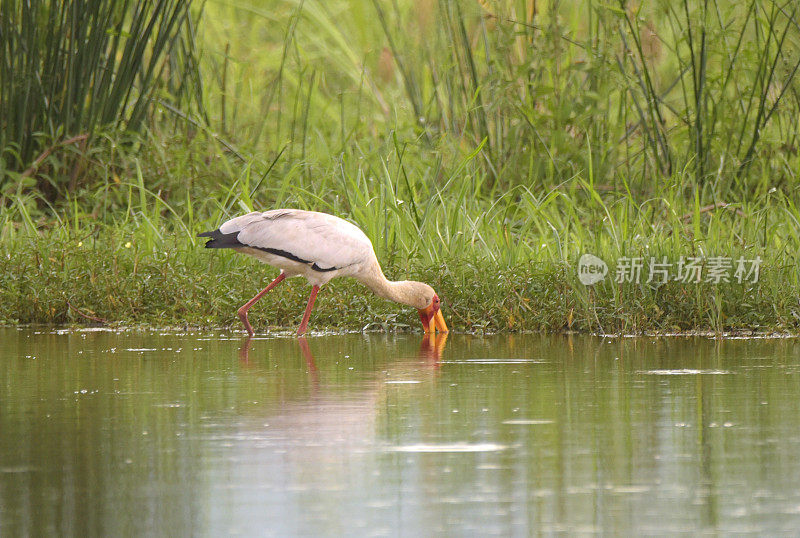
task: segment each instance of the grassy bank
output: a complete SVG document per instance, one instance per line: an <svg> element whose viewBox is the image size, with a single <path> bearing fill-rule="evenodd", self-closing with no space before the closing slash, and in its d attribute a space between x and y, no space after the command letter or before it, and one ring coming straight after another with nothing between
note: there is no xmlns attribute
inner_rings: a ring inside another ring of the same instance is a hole
<svg viewBox="0 0 800 538"><path fill-rule="evenodd" d="M199 90L181 86L178 98L168 92L173 70L146 105L136 104L142 127L136 133L105 125L93 126L89 144L69 142L80 131L25 138L29 144L42 140L35 163L13 161L13 144L5 149L0 180L0 323L88 323L83 314L119 324L236 326L235 310L275 275L268 267L230 252L206 252L194 235L250 209L293 207L331 212L358 223L373 241L388 277L422 279L437 288L451 328L464 331L575 330L615 332L746 329L796 331L800 317L798 173L800 26L791 6L769 2L647 3L640 7L591 2L330 2L275 0L236 4L209 2L190 18L185 56L196 46ZM416 313L373 297L353 282L333 281L319 297L311 327L416 329ZM263 299L250 315L255 327L297 324L309 287L294 279ZM677 265L681 257L701 259L702 281L647 284L650 257ZM717 283L705 280L714 256L761 261L759 278ZM577 279L578 259L588 252L607 262L611 274L589 288ZM646 263L639 283L615 283L614 267L637 256Z"/></svg>
<svg viewBox="0 0 800 538"><path fill-rule="evenodd" d="M419 200L401 203L389 187L363 190L364 201L320 202L335 195L310 194L290 205L326 210L354 219L371 236L391 278L417 278L432 284L442 296L450 325L459 331L576 330L616 332L741 329L745 328L795 330L800 310L796 253L800 252L800 213L790 200L776 191L752 203L711 209L664 196L636 205L631 196L603 197L579 178L539 198L526 189L491 202L469 197L456 186L449 190L414 183ZM117 223L103 224L84 214L61 215L61 222L44 228L25 218L2 222L4 237L0 251L0 320L7 323L86 323L77 310L119 324L236 326L235 310L275 275L273 270L234 252L205 250L194 234L217 225L224 210L205 220L154 210L150 192L130 186L130 206ZM414 312L380 300L354 282L336 280L326 288L314 312L315 326L357 329L369 325L391 329L417 325ZM293 280L262 300L253 311L254 323L284 326L296 325L309 289L303 280ZM650 256L676 264L680 256L705 258L701 282L646 283ZM736 282L733 266L727 273L731 282L706 282L711 256L763 260L757 283L752 277ZM588 288L577 277L578 258L588 252L605 260L611 271L605 280ZM645 266L639 283L615 283L614 268L623 257L644 257Z"/></svg>

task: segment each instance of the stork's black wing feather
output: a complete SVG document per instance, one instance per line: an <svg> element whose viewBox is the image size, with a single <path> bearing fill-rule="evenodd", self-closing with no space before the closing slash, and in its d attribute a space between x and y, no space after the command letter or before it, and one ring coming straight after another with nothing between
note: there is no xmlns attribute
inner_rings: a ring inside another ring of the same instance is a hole
<svg viewBox="0 0 800 538"><path fill-rule="evenodd" d="M238 241L239 231L226 234L217 229L217 230L205 232L198 234L198 237L208 237L211 239L205 244L205 248L234 248L247 246Z"/></svg>

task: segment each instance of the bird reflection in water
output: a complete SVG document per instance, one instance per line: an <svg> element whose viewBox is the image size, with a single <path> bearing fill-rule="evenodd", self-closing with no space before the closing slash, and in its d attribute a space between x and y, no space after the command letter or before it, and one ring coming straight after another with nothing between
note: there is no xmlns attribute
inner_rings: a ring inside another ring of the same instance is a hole
<svg viewBox="0 0 800 538"><path fill-rule="evenodd" d="M428 365L438 369L441 365L441 360L446 344L448 334L444 333L437 335L434 333L425 333L421 342L417 357ZM314 357L310 349L307 338L299 337L296 340L307 365L309 373L316 382L317 376L317 368ZM247 336L239 350L239 359L244 364L248 364L250 360L249 354L253 337Z"/></svg>
<svg viewBox="0 0 800 538"><path fill-rule="evenodd" d="M424 359L432 366L439 368L441 365L441 358L447 341L448 333L439 334L438 336L433 333L425 333L421 343L418 355L420 359Z"/></svg>

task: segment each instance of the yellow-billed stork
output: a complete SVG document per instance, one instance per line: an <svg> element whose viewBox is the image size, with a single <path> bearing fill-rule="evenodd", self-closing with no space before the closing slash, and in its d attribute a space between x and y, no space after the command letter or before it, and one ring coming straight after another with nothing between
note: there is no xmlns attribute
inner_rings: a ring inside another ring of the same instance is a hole
<svg viewBox="0 0 800 538"><path fill-rule="evenodd" d="M253 212L228 220L216 230L202 233L198 237L209 237L206 248L230 248L253 257L281 270L279 276L237 311L249 335L254 334L247 316L249 308L267 292L287 277L304 276L313 287L297 335L305 334L313 305L320 287L335 277L348 276L355 278L381 297L417 308L425 333L448 332L447 326L440 310L439 298L432 287L422 282L410 281L390 281L384 276L371 242L362 230L350 222L329 214L293 209L277 209L263 212Z"/></svg>

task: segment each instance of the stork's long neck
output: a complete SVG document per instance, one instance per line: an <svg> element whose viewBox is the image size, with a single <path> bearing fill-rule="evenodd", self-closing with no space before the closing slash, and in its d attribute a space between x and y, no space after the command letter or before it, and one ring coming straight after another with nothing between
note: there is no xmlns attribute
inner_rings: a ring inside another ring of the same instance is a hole
<svg viewBox="0 0 800 538"><path fill-rule="evenodd" d="M412 306L419 308L418 302L418 298L415 292L415 286L420 283L412 281L391 281L387 279L383 273L379 264L376 259L374 262L369 264L366 268L354 277L379 296L392 301Z"/></svg>

